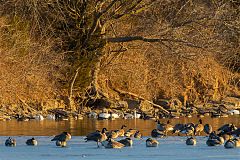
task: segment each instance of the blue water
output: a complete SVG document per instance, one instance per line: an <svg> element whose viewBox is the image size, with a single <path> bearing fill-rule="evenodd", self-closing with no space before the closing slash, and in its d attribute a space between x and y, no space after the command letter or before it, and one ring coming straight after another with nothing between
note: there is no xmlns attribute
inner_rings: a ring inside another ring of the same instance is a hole
<svg viewBox="0 0 240 160"><path fill-rule="evenodd" d="M55 146L55 143L50 141L52 137L45 136L41 136L35 137L38 141L38 146L27 146L25 143L26 140L32 137L26 136L13 136L17 141L17 147L6 147L4 144L5 140L9 137L5 136L0 136L0 160L27 160L31 159L38 160L67 160L65 159L73 160L77 160L81 159L88 160L104 160L112 159L117 160L140 160L144 159L149 160L160 160L158 159L166 160L215 160L230 159L235 160L240 159L240 148L232 149L226 149L222 146L210 147L205 144L207 137L202 137L204 136L197 137L197 146L187 146L185 143L186 137L168 137L163 139L159 139L160 145L155 148L147 148L145 145L145 141L147 137L144 137L144 140L134 140L133 146L120 149L106 149L103 147L97 148L96 142L85 142L83 136L73 136L71 140L68 143L68 147L63 148Z"/></svg>

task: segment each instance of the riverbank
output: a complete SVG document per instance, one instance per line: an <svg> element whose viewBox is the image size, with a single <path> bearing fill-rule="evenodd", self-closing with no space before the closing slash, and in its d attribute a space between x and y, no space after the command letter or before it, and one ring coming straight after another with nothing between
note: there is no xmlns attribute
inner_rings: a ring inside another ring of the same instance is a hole
<svg viewBox="0 0 240 160"><path fill-rule="evenodd" d="M165 101L160 105L155 106L148 103L140 103L140 105L133 106L127 104L123 107L106 107L102 106L94 107L85 107L78 111L69 111L63 103L50 107L45 107L37 105L24 104L18 105L1 105L0 110L0 121L4 121L8 120L15 119L19 121L40 120L46 119L51 120L58 120L79 119L83 119L84 117L97 119L101 120L104 119L108 119L112 120L117 119L133 119L138 118L146 120L150 119L153 120L164 118L170 118L191 117L196 114L199 117L209 116L213 117L227 117L231 115L240 115L240 98L227 98L223 101L221 103L212 101L204 104L188 104L187 106L183 106L175 101Z"/></svg>

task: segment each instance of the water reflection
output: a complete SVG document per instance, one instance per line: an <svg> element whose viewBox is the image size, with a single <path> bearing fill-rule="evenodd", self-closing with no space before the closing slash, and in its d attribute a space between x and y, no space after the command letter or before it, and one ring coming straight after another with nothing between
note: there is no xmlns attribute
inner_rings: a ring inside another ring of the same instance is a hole
<svg viewBox="0 0 240 160"><path fill-rule="evenodd" d="M0 136L14 136L19 135L19 136L23 135L30 136L48 136L55 135L63 131L67 131L76 136L83 136L91 132L96 130L100 130L105 126L108 130L119 129L124 124L129 128L136 128L140 130L144 136L149 136L153 128L155 128L156 124L153 120L141 120L143 119L129 120L120 119L109 121L111 120L97 120L87 118L83 120L56 121L51 121L47 120L41 121L37 121L19 122L15 120L0 122L0 131L1 129ZM240 127L240 116L231 116L226 118L219 118L203 117L202 119L204 124L208 123L212 125L214 130L215 130L222 125L228 123L234 123L238 127ZM190 123L188 122L198 123L199 118L195 117L190 118L182 117L178 119L171 119L171 124L176 125L174 124L181 123ZM161 119L161 123L162 122L166 123L168 119Z"/></svg>

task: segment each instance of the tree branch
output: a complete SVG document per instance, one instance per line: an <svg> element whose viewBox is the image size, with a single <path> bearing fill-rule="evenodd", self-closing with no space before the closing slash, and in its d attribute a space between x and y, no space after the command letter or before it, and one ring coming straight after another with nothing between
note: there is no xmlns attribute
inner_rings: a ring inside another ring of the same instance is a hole
<svg viewBox="0 0 240 160"><path fill-rule="evenodd" d="M152 43L157 42L170 42L181 43L188 46L198 48L203 48L203 46L201 46L194 44L190 42L179 39L175 39L159 38L146 38L142 36L125 36L123 37L116 37L106 38L106 41L112 43L129 42L133 41L137 41L152 42Z"/></svg>

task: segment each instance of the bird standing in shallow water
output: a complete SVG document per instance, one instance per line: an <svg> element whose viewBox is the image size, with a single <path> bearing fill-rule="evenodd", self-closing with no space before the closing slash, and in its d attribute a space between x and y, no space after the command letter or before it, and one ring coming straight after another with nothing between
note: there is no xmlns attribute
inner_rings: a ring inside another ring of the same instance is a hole
<svg viewBox="0 0 240 160"><path fill-rule="evenodd" d="M28 145L36 146L37 145L37 141L34 137L32 138L27 140L26 143Z"/></svg>

